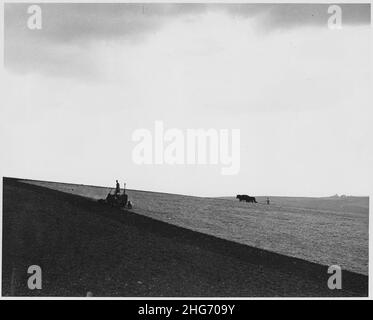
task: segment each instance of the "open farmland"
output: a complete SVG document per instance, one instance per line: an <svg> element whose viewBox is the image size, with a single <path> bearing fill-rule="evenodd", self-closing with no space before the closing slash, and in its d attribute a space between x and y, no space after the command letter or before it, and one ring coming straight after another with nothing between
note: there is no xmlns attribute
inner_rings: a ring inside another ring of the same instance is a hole
<svg viewBox="0 0 373 320"><path fill-rule="evenodd" d="M23 183L16 179L3 178L3 224L2 295L10 296L85 296L89 290L96 296L189 296L222 297L226 296L241 297L280 297L366 296L368 292L368 276L344 270L343 275L343 288L339 290L330 290L327 285L328 275L326 266L227 240L206 234L215 228L215 223L200 222L199 230L204 229L206 233L176 226L175 219L180 223L187 223L175 215L169 224L159 220L169 220L170 214L141 209L142 214L137 214L137 203L133 212L111 207L92 198L74 194L82 192L95 197L106 194L106 190L94 187L49 183L49 188L43 187L41 182ZM37 264L43 269L43 290L29 290L26 285L28 276L26 272L28 266ZM158 197L170 206L173 202L174 209L181 196L131 191L133 198L148 195L148 205ZM184 201L189 204L218 203L223 200L185 197ZM181 213L183 203L179 201ZM153 214L155 218L144 216Z"/></svg>
<svg viewBox="0 0 373 320"><path fill-rule="evenodd" d="M365 197L327 198L271 197L271 205L264 205L265 197L257 197L258 204L239 203L235 198L206 198L160 193L131 190L127 190L130 200L134 202L134 212L162 221L225 239L286 255L303 259L325 265L338 264L344 269L367 275L368 271L368 231L369 199ZM110 188L63 183L23 180L25 182L94 199L105 198Z"/></svg>

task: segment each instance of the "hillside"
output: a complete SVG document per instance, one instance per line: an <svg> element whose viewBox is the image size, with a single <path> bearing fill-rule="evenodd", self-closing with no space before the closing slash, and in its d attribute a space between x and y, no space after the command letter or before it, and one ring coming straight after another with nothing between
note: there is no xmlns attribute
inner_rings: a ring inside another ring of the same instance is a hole
<svg viewBox="0 0 373 320"><path fill-rule="evenodd" d="M325 266L259 249L190 230L137 214L110 208L91 199L5 178L3 182L3 295L9 295L11 291L10 284L13 282L15 295L72 296L85 296L87 291L92 291L95 296L297 296L367 296L367 277L347 271L343 272L343 291L330 291L326 285L328 276ZM27 274L23 271L31 264L41 265L43 272L43 290L30 292L25 286ZM136 209L139 201L135 200Z"/></svg>
<svg viewBox="0 0 373 320"><path fill-rule="evenodd" d="M368 233L369 199L365 197L350 197L345 199L291 197L270 197L272 203L267 207L264 197L258 197L258 204L239 203L235 198L220 199L216 198L204 198L162 193L128 190L129 197L133 201L135 206L134 211L139 214L196 231L244 244L326 265L338 264L344 269L368 275ZM26 182L95 199L105 198L110 189L101 187L40 181L22 180Z"/></svg>

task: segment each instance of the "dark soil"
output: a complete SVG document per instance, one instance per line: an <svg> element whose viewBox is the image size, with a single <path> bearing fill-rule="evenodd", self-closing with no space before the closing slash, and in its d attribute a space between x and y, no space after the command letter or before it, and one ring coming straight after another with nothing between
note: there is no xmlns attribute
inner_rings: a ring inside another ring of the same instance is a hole
<svg viewBox="0 0 373 320"><path fill-rule="evenodd" d="M347 271L342 272L343 290L329 290L327 284L329 275L325 266L247 246L203 234L111 207L86 198L20 182L15 179L3 178L3 259L2 294L6 296L86 296L89 290L95 296L123 297L127 296L156 297L170 296L205 297L280 297L368 296L368 277ZM27 286L27 270L29 265L38 265L42 268L43 281L41 290L30 290Z"/></svg>

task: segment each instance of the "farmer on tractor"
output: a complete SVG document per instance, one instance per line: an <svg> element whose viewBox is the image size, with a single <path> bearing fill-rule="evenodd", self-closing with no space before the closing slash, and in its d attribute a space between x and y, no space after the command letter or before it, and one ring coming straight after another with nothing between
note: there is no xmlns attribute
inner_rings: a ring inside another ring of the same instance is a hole
<svg viewBox="0 0 373 320"><path fill-rule="evenodd" d="M120 185L117 179L116 181L116 185L115 194L116 196L120 194Z"/></svg>
<svg viewBox="0 0 373 320"><path fill-rule="evenodd" d="M117 179L116 181L116 185L115 190L113 195L112 192L112 188L107 195L106 199L101 199L97 201L101 202L106 203L112 206L113 207L119 207L124 208L127 206L128 200L128 196L126 193L126 184L124 183L123 193L121 194L120 184L119 183ZM130 207L132 207L132 205L130 202Z"/></svg>

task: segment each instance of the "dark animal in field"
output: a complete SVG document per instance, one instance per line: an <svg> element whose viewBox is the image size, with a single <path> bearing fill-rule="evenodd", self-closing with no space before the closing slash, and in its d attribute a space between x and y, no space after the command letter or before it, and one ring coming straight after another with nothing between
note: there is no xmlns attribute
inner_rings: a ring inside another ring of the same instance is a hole
<svg viewBox="0 0 373 320"><path fill-rule="evenodd" d="M242 201L244 201L252 203L257 203L256 199L254 198L256 197L252 197L247 195L237 195L236 198L239 199L240 203Z"/></svg>

